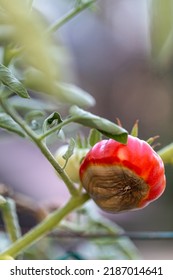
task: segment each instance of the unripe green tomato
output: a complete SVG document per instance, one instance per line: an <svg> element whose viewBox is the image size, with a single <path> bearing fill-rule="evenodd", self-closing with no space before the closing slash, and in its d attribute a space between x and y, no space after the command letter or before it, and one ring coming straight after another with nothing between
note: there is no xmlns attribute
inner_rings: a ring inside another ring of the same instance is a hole
<svg viewBox="0 0 173 280"><path fill-rule="evenodd" d="M64 170L72 181L76 183L79 183L80 181L79 174L79 170L81 162L81 161L85 156L89 150L90 149L84 148L74 148L73 155L70 157ZM55 158L59 165L62 167L64 166L66 161L65 160L63 157L63 156L66 152L68 148L68 145L63 145L57 150L55 154Z"/></svg>

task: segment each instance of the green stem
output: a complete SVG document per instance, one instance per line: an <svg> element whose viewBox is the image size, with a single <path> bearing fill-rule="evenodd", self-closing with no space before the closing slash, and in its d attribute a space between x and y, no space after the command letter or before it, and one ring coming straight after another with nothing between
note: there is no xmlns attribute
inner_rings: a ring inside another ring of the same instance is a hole
<svg viewBox="0 0 173 280"><path fill-rule="evenodd" d="M69 201L63 208L59 209L58 209L51 214L44 220L38 225L23 236L14 243L7 249L3 252L1 253L0 257L4 256L5 255L9 255L14 257L24 250L25 249L43 237L49 232L53 230L61 221L64 217L68 215L70 212L84 204L89 198L88 194L83 194L82 196L78 196L72 197Z"/></svg>
<svg viewBox="0 0 173 280"><path fill-rule="evenodd" d="M39 140L41 141L45 138L49 136L55 132L59 130L64 126L76 120L77 119L79 118L77 117L71 117L67 119L55 126L39 136L38 139Z"/></svg>
<svg viewBox="0 0 173 280"><path fill-rule="evenodd" d="M50 151L47 147L46 144L42 143L43 142L38 142L38 145L41 151L45 156L48 160L58 173L66 185L71 195L76 195L78 194L78 190L77 190L68 176L64 170L60 166Z"/></svg>
<svg viewBox="0 0 173 280"><path fill-rule="evenodd" d="M173 143L172 143L168 145L156 152L160 155L160 156L165 164L173 164Z"/></svg>
<svg viewBox="0 0 173 280"><path fill-rule="evenodd" d="M65 15L61 18L54 22L47 30L47 32L55 32L57 30L66 23L79 13L87 8L92 4L96 1L95 0L91 0L76 7L70 11Z"/></svg>
<svg viewBox="0 0 173 280"><path fill-rule="evenodd" d="M19 124L20 126L26 133L31 139L38 147L51 164L59 174L62 179L66 185L71 195L77 195L78 191L75 187L73 183L70 179L66 173L61 167L55 159L51 152L50 151L47 147L46 144L41 141L43 139L39 139L38 135L28 126L18 114L5 99L0 99L0 103L5 112L11 116L15 122Z"/></svg>
<svg viewBox="0 0 173 280"><path fill-rule="evenodd" d="M21 232L19 224L18 217L16 211L16 207L15 203L11 198L7 198L5 203L1 206L3 219L6 229L6 230L8 233L11 241L14 242L21 236Z"/></svg>
<svg viewBox="0 0 173 280"><path fill-rule="evenodd" d="M12 117L13 120L20 125L20 126L33 141L36 142L37 140L37 134L35 134L35 133L24 121L14 109L11 105L6 99L7 98L0 98L0 103L5 112Z"/></svg>

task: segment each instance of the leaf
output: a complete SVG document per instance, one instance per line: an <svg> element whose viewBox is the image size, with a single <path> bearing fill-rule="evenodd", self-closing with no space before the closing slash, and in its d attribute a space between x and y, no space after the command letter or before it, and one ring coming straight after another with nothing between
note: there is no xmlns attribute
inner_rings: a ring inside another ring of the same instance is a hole
<svg viewBox="0 0 173 280"><path fill-rule="evenodd" d="M0 113L0 127L7 130L15 133L19 135L20 136L25 137L25 135L23 131L19 125L8 115L5 113Z"/></svg>
<svg viewBox="0 0 173 280"><path fill-rule="evenodd" d="M166 164L173 164L173 143L170 143L170 144L164 147L158 151L157 152L162 159L165 165Z"/></svg>
<svg viewBox="0 0 173 280"><path fill-rule="evenodd" d="M31 7L31 3L21 0L16 0L10 1L4 0L0 0L0 5L6 14L7 18L7 25L13 25L15 30L15 34L10 38L10 42L23 48L22 56L22 60L24 60L24 64L26 67L26 62L40 70L45 75L47 82L50 86L56 79L59 74L59 68L56 61L53 51L53 40L51 40L50 35L46 34L45 29L46 24L45 23L44 18L40 13L36 13Z"/></svg>
<svg viewBox="0 0 173 280"><path fill-rule="evenodd" d="M56 125L62 122L62 120L60 114L58 112L54 112L44 120L43 126L43 130L44 132L48 129L54 126L55 125Z"/></svg>
<svg viewBox="0 0 173 280"><path fill-rule="evenodd" d="M53 112L52 111L57 109L57 104L54 104L50 102L47 100L46 101L37 99L31 99L27 100L25 99L21 99L21 98L17 96L14 96L9 99L10 104L18 110L25 111L38 110L49 111Z"/></svg>
<svg viewBox="0 0 173 280"><path fill-rule="evenodd" d="M57 86L57 96L59 100L63 102L77 105L83 107L90 107L95 105L95 100L90 94L78 87L72 84L62 83L58 83Z"/></svg>
<svg viewBox="0 0 173 280"><path fill-rule="evenodd" d="M48 125L52 125L54 122L54 125L56 120L56 125L58 122L58 124L62 122L62 120L60 114L57 112L55 112L51 114L47 119L47 123Z"/></svg>
<svg viewBox="0 0 173 280"><path fill-rule="evenodd" d="M122 128L108 120L104 118L102 118L89 112L83 110L76 106L72 106L70 109L70 112L71 116L75 117L74 122L81 124L88 127L94 128L100 131L101 133L109 138L111 138L125 144L127 142L127 138L128 134L126 130L123 128Z"/></svg>
<svg viewBox="0 0 173 280"><path fill-rule="evenodd" d="M63 158L66 162L66 164L65 164L66 166L67 162L69 159L73 154L73 153L75 146L75 142L73 138L70 139L70 144L69 142L68 148L64 155L62 156Z"/></svg>
<svg viewBox="0 0 173 280"><path fill-rule="evenodd" d="M171 61L170 54L172 58L172 39L173 23L172 19L173 15L173 4L172 0L152 0L151 3L151 9L149 14L150 16L151 39L152 55L155 57L160 59L162 63L164 62L165 58L169 61L170 59Z"/></svg>
<svg viewBox="0 0 173 280"><path fill-rule="evenodd" d="M25 115L25 119L27 123L29 123L36 120L37 119L42 118L44 116L44 112L42 111L36 110L32 110L30 111Z"/></svg>
<svg viewBox="0 0 173 280"><path fill-rule="evenodd" d="M98 130L94 129L91 129L89 136L88 141L91 147L92 146L93 146L102 139L102 135L101 134Z"/></svg>
<svg viewBox="0 0 173 280"><path fill-rule="evenodd" d="M24 83L26 87L38 92L42 92L50 95L55 97L58 101L72 105L77 105L81 107L90 107L95 105L95 100L92 95L83 90L79 87L76 86L72 84L56 82L51 84L51 88L47 81L47 77L44 74L37 70L30 67L30 69L29 70L25 72L25 76Z"/></svg>
<svg viewBox="0 0 173 280"><path fill-rule="evenodd" d="M23 85L19 82L8 68L1 64L0 65L0 81L10 89L11 91L16 93L17 94L21 97L25 98L29 98L29 96L27 91Z"/></svg>

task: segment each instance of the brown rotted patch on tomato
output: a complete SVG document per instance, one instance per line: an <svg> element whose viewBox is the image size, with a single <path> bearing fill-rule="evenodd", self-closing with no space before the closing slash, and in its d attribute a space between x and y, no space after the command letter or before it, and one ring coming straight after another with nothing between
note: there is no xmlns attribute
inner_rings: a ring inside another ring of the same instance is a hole
<svg viewBox="0 0 173 280"><path fill-rule="evenodd" d="M119 165L107 165L103 166L95 165L90 165L85 172L82 177L82 182L84 187L99 207L108 212L115 213L127 210L132 210L140 207L142 202L148 195L149 191L149 187L143 179L133 172L127 168Z"/></svg>

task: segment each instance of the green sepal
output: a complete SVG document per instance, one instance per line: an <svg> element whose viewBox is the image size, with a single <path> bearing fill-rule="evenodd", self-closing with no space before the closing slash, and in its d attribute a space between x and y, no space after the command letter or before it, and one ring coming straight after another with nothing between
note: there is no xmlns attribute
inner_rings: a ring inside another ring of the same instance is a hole
<svg viewBox="0 0 173 280"><path fill-rule="evenodd" d="M102 140L102 135L99 131L95 129L91 129L90 132L88 139L88 142L91 147L92 147L98 142Z"/></svg>
<svg viewBox="0 0 173 280"><path fill-rule="evenodd" d="M75 140L72 138L71 137L67 150L63 156L62 156L65 161L66 161L65 164L64 169L69 159L73 154L75 146Z"/></svg>
<svg viewBox="0 0 173 280"><path fill-rule="evenodd" d="M138 120L136 120L136 122L134 124L130 133L131 136L138 137Z"/></svg>

